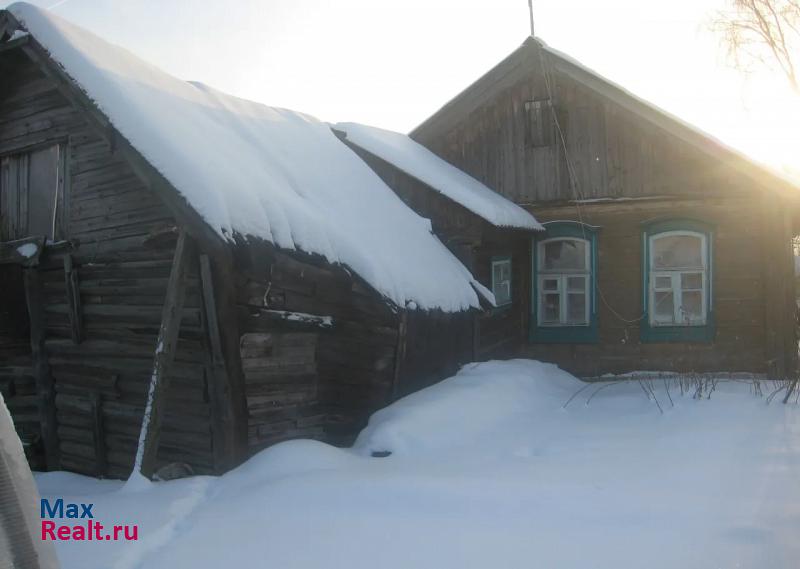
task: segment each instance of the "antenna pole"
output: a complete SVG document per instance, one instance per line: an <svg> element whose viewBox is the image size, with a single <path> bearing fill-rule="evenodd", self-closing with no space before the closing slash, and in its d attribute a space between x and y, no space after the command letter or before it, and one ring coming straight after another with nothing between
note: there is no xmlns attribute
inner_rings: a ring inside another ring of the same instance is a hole
<svg viewBox="0 0 800 569"><path fill-rule="evenodd" d="M535 34L534 33L534 21L533 4L533 0L528 0L529 11L530 23L530 34L532 38Z"/></svg>

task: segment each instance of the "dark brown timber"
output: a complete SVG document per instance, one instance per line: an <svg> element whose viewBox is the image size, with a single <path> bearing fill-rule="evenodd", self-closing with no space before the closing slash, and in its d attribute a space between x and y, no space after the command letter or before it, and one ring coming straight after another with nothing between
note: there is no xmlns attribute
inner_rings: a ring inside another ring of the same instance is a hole
<svg viewBox="0 0 800 569"><path fill-rule="evenodd" d="M199 268L207 333L210 350L211 375L209 393L211 400L212 430L214 459L218 470L227 470L235 465L237 444L234 420L235 414L230 395L230 382L224 356L210 259L207 254L199 257Z"/></svg>
<svg viewBox="0 0 800 569"><path fill-rule="evenodd" d="M30 322L31 351L38 401L39 418L44 448L46 466L48 470L59 469L59 448L57 430L55 400L55 389L45 346L45 326L44 305L42 297L42 286L38 269L33 268L24 270L24 277L26 300Z"/></svg>
<svg viewBox="0 0 800 569"><path fill-rule="evenodd" d="M73 342L77 344L81 343L82 339L82 319L80 293L78 279L78 271L73 265L72 257L69 253L64 256L64 273L67 301L69 312L70 329Z"/></svg>
<svg viewBox="0 0 800 569"><path fill-rule="evenodd" d="M161 427L165 410L166 394L170 379L169 370L175 356L183 309L186 289L186 275L192 242L182 230L179 235L174 255L172 269L170 273L162 314L161 324L155 354L147 404L142 423L142 433L140 437L141 451L140 473L149 478L155 470ZM150 412L148 416L147 406Z"/></svg>

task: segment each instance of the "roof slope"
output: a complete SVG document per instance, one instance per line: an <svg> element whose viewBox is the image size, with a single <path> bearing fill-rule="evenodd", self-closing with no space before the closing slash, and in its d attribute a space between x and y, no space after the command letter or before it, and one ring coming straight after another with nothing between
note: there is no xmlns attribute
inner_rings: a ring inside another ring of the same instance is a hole
<svg viewBox="0 0 800 569"><path fill-rule="evenodd" d="M44 10L25 3L15 3L8 10L48 52L137 151L160 172L215 231L229 239L235 234L264 239L282 248L320 255L330 262L347 265L386 298L402 307L413 302L420 308L456 311L479 306L476 288L490 299L492 294L478 284L466 269L431 232L430 222L411 211L355 153L339 141L327 125L310 116L237 98L203 85L179 80L123 49Z"/></svg>
<svg viewBox="0 0 800 569"><path fill-rule="evenodd" d="M491 99L499 92L525 77L534 69L539 69L541 65L540 55L545 53L546 59L555 69L623 108L712 157L728 165L760 184L794 198L800 198L797 183L778 172L727 145L709 134L636 95L569 56L549 46L541 38L529 37L517 49L454 97L412 131L409 135L424 142L440 130L449 128L462 117Z"/></svg>
<svg viewBox="0 0 800 569"><path fill-rule="evenodd" d="M345 133L348 141L391 164L496 226L535 230L539 230L543 228L530 213L499 194L438 156L406 135L361 124L348 122L335 124L334 129Z"/></svg>

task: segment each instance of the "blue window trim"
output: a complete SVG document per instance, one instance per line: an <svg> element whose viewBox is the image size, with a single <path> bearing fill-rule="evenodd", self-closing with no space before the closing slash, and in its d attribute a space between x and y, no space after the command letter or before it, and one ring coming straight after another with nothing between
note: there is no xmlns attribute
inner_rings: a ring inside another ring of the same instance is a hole
<svg viewBox="0 0 800 569"><path fill-rule="evenodd" d="M574 221L555 221L544 223L545 231L532 239L532 251L531 310L529 332L529 342L536 343L575 344L598 342L597 299L597 227ZM560 237L573 237L588 240L590 245L589 312L589 324L585 326L538 326L538 280L537 276L538 264L538 243L545 240Z"/></svg>
<svg viewBox="0 0 800 569"><path fill-rule="evenodd" d="M660 343L675 342L708 343L713 342L716 332L713 297L715 288L714 275L714 225L694 219L682 218L680 219L666 219L650 221L643 224L642 242L643 252L643 262L642 271L643 279L642 296L643 316L640 328L640 339L642 343ZM707 278L706 303L707 309L706 324L701 326L651 326L649 321L650 315L649 299L650 273L650 238L656 235L672 231L691 231L705 235L707 266L708 274Z"/></svg>
<svg viewBox="0 0 800 569"><path fill-rule="evenodd" d="M513 263L511 255L499 255L497 256L492 256L490 262L490 272L491 290L494 295L495 290L494 269L494 263L499 262L508 261L510 274L509 289L509 300L502 304L498 304L492 311L503 311L509 309L513 303Z"/></svg>

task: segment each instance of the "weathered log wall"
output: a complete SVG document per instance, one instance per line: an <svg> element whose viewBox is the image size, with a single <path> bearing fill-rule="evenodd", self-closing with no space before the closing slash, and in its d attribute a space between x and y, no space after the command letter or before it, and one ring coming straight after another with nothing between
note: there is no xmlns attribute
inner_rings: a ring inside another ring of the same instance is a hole
<svg viewBox="0 0 800 569"><path fill-rule="evenodd" d="M23 152L34 145L60 143L67 154L64 207L65 237L73 242L72 247L47 248L38 268L44 314L45 353L54 385L60 467L89 474L127 476L131 467L142 415L174 245L175 219L161 201L147 188L107 142L58 92L55 84L20 56L11 67L5 59L8 80L0 106L0 153ZM159 458L161 462L186 461L202 473L214 470L209 414L209 367L204 359L206 339L195 258L192 265L176 363L174 367ZM79 289L82 341L76 344L73 334L75 324L65 274L64 256L70 254Z"/></svg>
<svg viewBox="0 0 800 569"><path fill-rule="evenodd" d="M392 393L398 336L398 316L370 290L342 270L292 258L269 247L252 244L247 247L249 257L241 271L237 295L242 336L240 347L246 383L248 410L248 442L252 452L281 440L303 437L345 443L363 426L369 414L387 403Z"/></svg>
<svg viewBox="0 0 800 569"><path fill-rule="evenodd" d="M474 360L475 346L475 314L467 312L453 314L437 312L409 312L407 319L407 331L405 355L400 367L400 375L397 388L399 396L403 396L433 384L456 373L462 365Z"/></svg>

